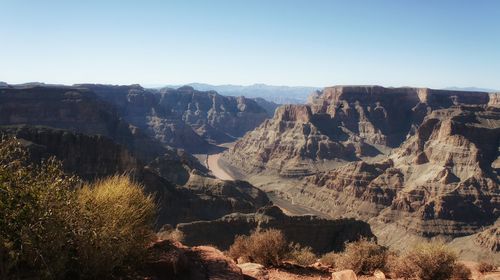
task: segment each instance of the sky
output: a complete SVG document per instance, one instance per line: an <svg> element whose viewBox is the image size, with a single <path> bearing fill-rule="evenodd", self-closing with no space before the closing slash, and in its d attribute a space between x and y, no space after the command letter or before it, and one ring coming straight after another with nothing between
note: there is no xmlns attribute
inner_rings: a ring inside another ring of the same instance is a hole
<svg viewBox="0 0 500 280"><path fill-rule="evenodd" d="M145 85L184 84L195 82L215 84L243 84L264 83L274 85L324 86L354 84L373 84L385 86L416 86L438 88L451 86L466 87L500 88L500 1L494 0L364 0L302 0L181 0L177 1L49 0L0 0L0 80L8 83L39 82L69 84L86 82L116 84L139 83Z"/></svg>

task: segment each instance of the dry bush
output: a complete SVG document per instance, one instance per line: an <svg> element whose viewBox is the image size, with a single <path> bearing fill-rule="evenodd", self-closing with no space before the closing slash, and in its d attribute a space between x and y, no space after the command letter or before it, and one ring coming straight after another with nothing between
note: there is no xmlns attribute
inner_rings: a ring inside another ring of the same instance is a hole
<svg viewBox="0 0 500 280"><path fill-rule="evenodd" d="M470 279L472 274L470 269L463 264L461 263L455 263L454 268L453 266L453 271L451 279L458 280L466 280Z"/></svg>
<svg viewBox="0 0 500 280"><path fill-rule="evenodd" d="M93 278L99 278L110 274L117 269L141 262L146 252L146 247L153 239L153 228L154 216L156 207L152 197L145 195L141 186L131 181L129 177L122 175L116 175L86 186L77 191L77 198L80 217L77 222L78 231L76 236L78 247L77 251L81 273L86 277Z"/></svg>
<svg viewBox="0 0 500 280"><path fill-rule="evenodd" d="M316 262L317 261L317 257L313 252L311 247L303 247L299 244L290 244L290 251L289 260L295 263L303 266L307 266L312 264Z"/></svg>
<svg viewBox="0 0 500 280"><path fill-rule="evenodd" d="M234 243L231 246L228 253L231 258L236 259L241 258L245 261L255 262L267 266L273 266L280 265L284 259L288 256L290 250L287 242L281 231L274 229L269 229L262 231L255 232L248 236L237 236Z"/></svg>
<svg viewBox="0 0 500 280"><path fill-rule="evenodd" d="M158 238L161 240L168 240L172 242L181 242L184 240L185 236L185 235L183 232L176 229L169 229L167 230L163 230L157 233Z"/></svg>
<svg viewBox="0 0 500 280"><path fill-rule="evenodd" d="M407 279L415 278L425 280L441 280L450 279L453 275L456 265L456 255L447 248L444 244L436 243L426 243L418 246L411 250L405 255L393 262L391 261L389 266L392 273L399 277ZM458 270L464 270L458 266L456 273L461 273Z"/></svg>
<svg viewBox="0 0 500 280"><path fill-rule="evenodd" d="M491 272L495 270L496 268L493 264L485 262L482 262L477 265L477 269L482 273Z"/></svg>
<svg viewBox="0 0 500 280"><path fill-rule="evenodd" d="M363 239L358 241L347 244L344 253L339 254L335 262L335 266L340 269L352 269L357 274L363 274L368 275L373 273L376 269L385 269L388 254L388 250L384 247L379 245L374 242Z"/></svg>
<svg viewBox="0 0 500 280"><path fill-rule="evenodd" d="M321 263L328 266L332 267L336 267L336 262L339 257L339 254L334 252L330 252L325 254L324 254L320 260Z"/></svg>

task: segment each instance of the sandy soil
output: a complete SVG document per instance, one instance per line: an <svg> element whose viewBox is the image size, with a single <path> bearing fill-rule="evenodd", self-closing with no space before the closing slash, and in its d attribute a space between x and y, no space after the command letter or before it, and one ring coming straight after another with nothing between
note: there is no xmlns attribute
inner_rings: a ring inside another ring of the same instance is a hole
<svg viewBox="0 0 500 280"><path fill-rule="evenodd" d="M218 178L224 180L234 180L234 178L223 169L219 164L219 159L221 155L221 153L217 153L217 154L208 155L208 169Z"/></svg>

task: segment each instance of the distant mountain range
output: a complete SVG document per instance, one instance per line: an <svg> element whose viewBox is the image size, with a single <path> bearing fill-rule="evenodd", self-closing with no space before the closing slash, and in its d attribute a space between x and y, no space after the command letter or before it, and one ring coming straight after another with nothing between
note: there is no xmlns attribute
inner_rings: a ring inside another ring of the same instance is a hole
<svg viewBox="0 0 500 280"><path fill-rule="evenodd" d="M500 90L490 89L486 88L470 87L447 87L442 89L447 90L464 91L482 92L500 92Z"/></svg>
<svg viewBox="0 0 500 280"><path fill-rule="evenodd" d="M237 85L214 85L199 83L191 83L187 85L190 86L197 90L204 91L214 90L215 91L222 95L233 96L244 96L250 98L262 98L268 101L280 104L301 104L306 103L308 95L311 93L322 88L316 87L312 87L298 86L294 87L290 86L275 86L263 84L255 84L247 86ZM177 88L180 85L169 85L169 87Z"/></svg>

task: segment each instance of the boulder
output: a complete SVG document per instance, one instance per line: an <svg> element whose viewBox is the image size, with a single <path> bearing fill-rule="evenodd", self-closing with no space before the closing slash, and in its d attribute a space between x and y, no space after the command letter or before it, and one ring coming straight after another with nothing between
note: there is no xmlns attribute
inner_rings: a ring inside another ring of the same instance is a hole
<svg viewBox="0 0 500 280"><path fill-rule="evenodd" d="M356 274L355 274L353 270L341 270L343 271L333 272L332 275L332 279L335 280L357 280Z"/></svg>
<svg viewBox="0 0 500 280"><path fill-rule="evenodd" d="M268 279L268 273L263 265L262 265L255 263L241 263L243 264L238 264L238 266L242 271L244 275L252 277L256 279Z"/></svg>

